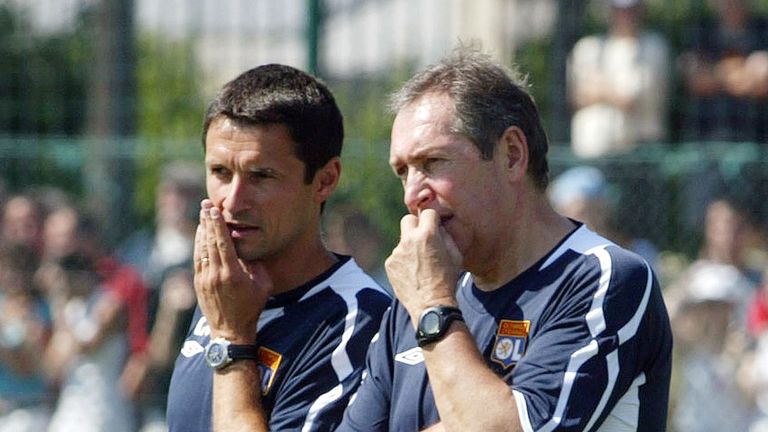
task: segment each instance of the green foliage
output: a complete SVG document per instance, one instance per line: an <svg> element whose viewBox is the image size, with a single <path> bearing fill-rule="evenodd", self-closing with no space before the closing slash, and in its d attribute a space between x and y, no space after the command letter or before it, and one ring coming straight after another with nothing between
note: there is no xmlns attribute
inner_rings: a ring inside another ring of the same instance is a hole
<svg viewBox="0 0 768 432"><path fill-rule="evenodd" d="M139 104L137 124L139 136L146 139L169 138L186 138L199 135L202 120L203 102L200 90L201 74L193 53L193 47L190 41L169 41L161 35L142 34L138 41L137 88ZM183 153L188 149L180 147L179 151Z"/></svg>
<svg viewBox="0 0 768 432"><path fill-rule="evenodd" d="M91 15L89 9L84 9L79 15L74 27L50 34L40 34L33 32L27 18L23 12L5 4L0 6L0 64L0 74L3 78L0 88L0 130L9 134L36 134L73 135L81 132L84 124L86 101L86 90L90 71L83 67L93 51L92 39L88 33Z"/></svg>
<svg viewBox="0 0 768 432"><path fill-rule="evenodd" d="M542 38L537 40L533 40L523 46L515 52L515 63L519 68L522 73L526 74L530 87L530 91L536 103L542 118L545 124L552 121L551 104L551 96L550 91L552 80L551 56L552 48L552 38Z"/></svg>
<svg viewBox="0 0 768 432"><path fill-rule="evenodd" d="M387 243L384 248L390 251L399 237L399 220L406 211L402 201L402 188L399 181L392 173L388 164L389 138L393 117L387 110L388 95L394 90L411 74L404 68L386 77L370 77L329 83L345 118L345 145L342 157L343 163L343 172L341 182L330 204L339 203L352 203L370 217L373 224L383 233Z"/></svg>
<svg viewBox="0 0 768 432"><path fill-rule="evenodd" d="M0 134L12 137L31 137L26 141L7 141L8 149L0 160L0 175L8 184L11 189L24 189L32 185L49 183L56 184L71 193L79 193L79 182L71 180L79 176L65 161L57 160L51 153L49 147L71 147L77 144L74 140L61 139L55 140L35 138L43 135L57 137L72 136L82 133L85 123L87 99L86 92L90 72L85 66L93 52L93 40L89 32L92 14L89 8L81 9L74 26L51 33L42 34L34 32L24 10L15 8L7 1L0 5L0 94Z"/></svg>
<svg viewBox="0 0 768 432"><path fill-rule="evenodd" d="M137 51L137 132L141 150L135 160L137 172L135 194L135 203L141 219L148 224L154 212L154 196L162 166L170 160L183 159L202 159L202 147L200 134L204 103L201 91L201 71L194 56L191 41L169 41L161 35L143 34L138 38Z"/></svg>
<svg viewBox="0 0 768 432"><path fill-rule="evenodd" d="M82 190L79 166L83 164L82 140L64 138L84 135L88 114L89 87L94 79L93 60L95 53L95 5L82 7L74 26L53 32L34 31L23 9L16 9L7 1L0 6L0 77L0 134L12 138L6 141L9 151L6 157L0 158L0 174L13 190L41 184L54 184L77 196ZM155 188L161 166L170 159L201 157L199 133L203 104L200 92L200 72L189 41L171 41L160 35L143 34L136 41L136 121L137 127L135 203L142 220L149 224L153 212Z"/></svg>

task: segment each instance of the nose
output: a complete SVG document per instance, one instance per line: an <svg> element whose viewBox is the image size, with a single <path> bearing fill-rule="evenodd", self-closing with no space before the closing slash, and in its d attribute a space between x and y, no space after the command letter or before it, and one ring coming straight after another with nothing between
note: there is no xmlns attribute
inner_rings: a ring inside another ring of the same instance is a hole
<svg viewBox="0 0 768 432"><path fill-rule="evenodd" d="M233 216L249 208L250 198L247 188L247 184L241 176L235 175L230 182L226 185L221 206L223 211Z"/></svg>
<svg viewBox="0 0 768 432"><path fill-rule="evenodd" d="M418 214L419 210L426 208L434 199L434 192L427 183L425 177L415 170L409 170L409 172L404 183L404 202L411 214Z"/></svg>

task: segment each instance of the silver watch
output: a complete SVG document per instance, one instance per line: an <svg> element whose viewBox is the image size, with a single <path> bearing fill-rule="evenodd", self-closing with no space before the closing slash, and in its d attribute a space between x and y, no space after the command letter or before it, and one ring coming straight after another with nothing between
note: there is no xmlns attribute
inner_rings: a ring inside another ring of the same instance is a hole
<svg viewBox="0 0 768 432"><path fill-rule="evenodd" d="M239 345L233 344L225 338L218 337L209 341L204 351L204 357L208 366L216 370L222 369L236 360L243 359L247 359L258 360L258 346L254 345Z"/></svg>

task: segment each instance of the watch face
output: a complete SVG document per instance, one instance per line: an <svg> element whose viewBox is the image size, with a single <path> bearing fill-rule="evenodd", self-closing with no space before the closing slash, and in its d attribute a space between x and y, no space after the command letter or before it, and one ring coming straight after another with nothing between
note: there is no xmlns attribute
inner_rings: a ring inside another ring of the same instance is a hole
<svg viewBox="0 0 768 432"><path fill-rule="evenodd" d="M225 344L214 340L206 347L205 354L205 358L207 363L212 367L216 368L223 365L227 360L227 348Z"/></svg>
<svg viewBox="0 0 768 432"><path fill-rule="evenodd" d="M213 363L218 363L224 360L224 352L222 344L215 344L210 347L208 354L208 359Z"/></svg>
<svg viewBox="0 0 768 432"><path fill-rule="evenodd" d="M440 317L438 313L433 311L431 311L424 315L421 321L422 332L427 335L432 335L438 333L440 329Z"/></svg>

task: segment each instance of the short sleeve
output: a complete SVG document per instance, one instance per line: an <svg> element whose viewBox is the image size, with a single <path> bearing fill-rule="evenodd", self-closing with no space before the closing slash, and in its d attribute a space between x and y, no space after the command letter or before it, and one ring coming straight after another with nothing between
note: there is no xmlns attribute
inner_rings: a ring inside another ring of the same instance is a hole
<svg viewBox="0 0 768 432"><path fill-rule="evenodd" d="M392 326L393 307L385 313L378 333L371 342L366 361L366 369L362 377L362 382L356 394L352 398L349 406L346 411L341 425L336 431L358 431L362 432L375 431L387 431L388 427L392 389L393 367L393 352L391 336L389 331Z"/></svg>

